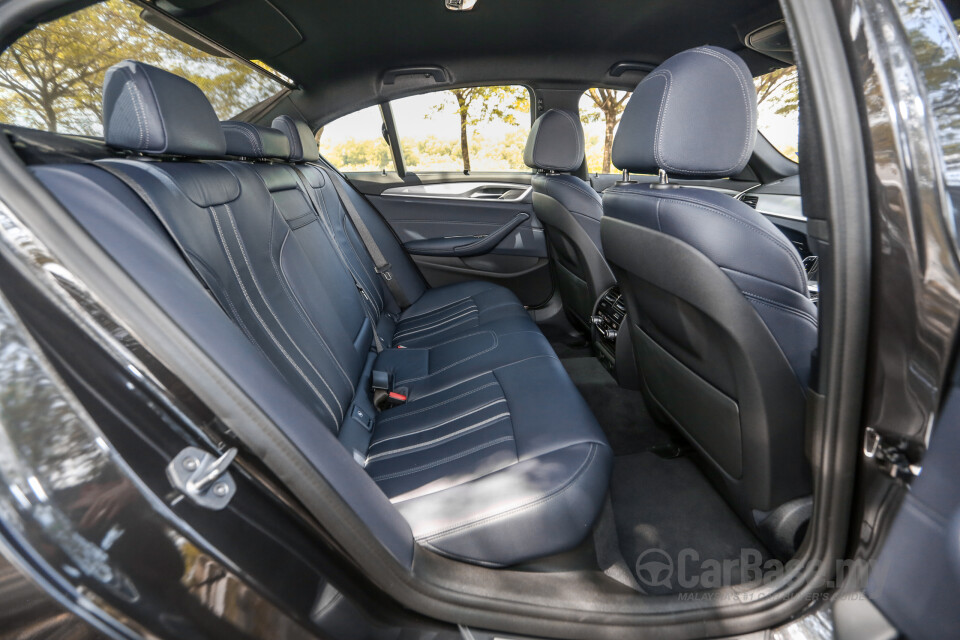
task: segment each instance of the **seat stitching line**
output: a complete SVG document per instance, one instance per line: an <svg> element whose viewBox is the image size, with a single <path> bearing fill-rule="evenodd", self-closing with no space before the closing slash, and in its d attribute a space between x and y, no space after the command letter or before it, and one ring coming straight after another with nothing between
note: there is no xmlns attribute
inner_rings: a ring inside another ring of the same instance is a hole
<svg viewBox="0 0 960 640"><path fill-rule="evenodd" d="M443 316L438 319L431 319L419 324L409 327L405 326L397 331L395 335L398 337L403 335L421 332L426 329L430 329L444 324L453 320L473 314L479 315L479 309L475 306L470 306L457 311L453 314Z"/></svg>
<svg viewBox="0 0 960 640"><path fill-rule="evenodd" d="M437 531L417 536L417 540L425 540L429 541L464 531L496 521L541 505L567 491L582 474L595 457L599 447L596 443L592 443L590 450L584 461L570 479L560 487L548 494L528 503L519 505L497 514L490 515L477 520L466 520Z"/></svg>
<svg viewBox="0 0 960 640"><path fill-rule="evenodd" d="M334 419L339 420L320 392L286 351L266 324L254 304L243 282L231 252L226 242L218 216L214 207L207 207L212 215L220 240L242 292L256 318L279 350L297 371L305 382L314 392L323 405Z"/></svg>
<svg viewBox="0 0 960 640"><path fill-rule="evenodd" d="M494 350L499 346L499 339L495 333L490 332L493 337L493 344L488 348L450 364L426 375L414 378L408 378L400 381L396 384L406 383L423 380L432 377L470 360L478 357L484 354ZM431 350L427 350L428 358Z"/></svg>
<svg viewBox="0 0 960 640"><path fill-rule="evenodd" d="M452 306L436 310L436 311L418 315L415 319L402 319L399 324L398 330L405 331L411 328L415 329L418 328L428 326L432 323L441 321L459 313L472 309L477 309L477 305L473 300L465 301L468 305L455 309L451 310ZM412 321L417 320L417 322Z"/></svg>
<svg viewBox="0 0 960 640"><path fill-rule="evenodd" d="M356 391L355 386L322 334L316 326L312 319L307 316L300 298L294 291L271 249L273 245L275 226L271 224L271 234L267 248L274 271L288 300L295 309L302 320L311 328L318 338L320 343L334 363L351 389L351 394ZM288 229L281 244L281 254L288 239L292 236L292 232Z"/></svg>
<svg viewBox="0 0 960 640"><path fill-rule="evenodd" d="M736 162L729 167L719 171L724 173L732 170L744 161L745 157L749 154L749 141L752 132L756 130L756 125L753 121L753 112L750 108L748 93L744 78L737 67L727 56L706 48L702 47L695 50L694 52L704 54L719 60L726 64L734 73L738 81L744 101L744 105L749 118L743 145L742 150Z"/></svg>
<svg viewBox="0 0 960 640"><path fill-rule="evenodd" d="M463 321L457 323L453 326L458 326L470 320L472 316L479 316L478 309L474 307L464 310L453 316L427 325L421 325L411 329L406 329L394 333L394 340L398 340L404 338L451 323L455 320L463 319Z"/></svg>
<svg viewBox="0 0 960 640"><path fill-rule="evenodd" d="M814 327L818 327L818 322L810 315L800 310L794 309L780 303L746 291L742 291L743 295L754 300L759 304L793 314L811 323Z"/></svg>
<svg viewBox="0 0 960 640"><path fill-rule="evenodd" d="M383 443L411 436L417 435L437 429L461 419L479 412L497 404L506 403L506 398L502 397L488 402L484 404L461 413L434 425L413 431L382 438L371 443L368 448L368 451L374 447Z"/></svg>
<svg viewBox="0 0 960 640"><path fill-rule="evenodd" d="M498 382L491 382L456 396L429 406L420 408L416 410L397 415L389 416L377 421L377 425L393 420L403 418L425 412L430 410L450 403L467 396L478 392L493 386L499 386ZM440 391L435 393L442 393ZM430 396L424 396L421 398Z"/></svg>
<svg viewBox="0 0 960 640"><path fill-rule="evenodd" d="M775 244L789 256L794 267L798 270L801 277L801 282L806 282L806 274L793 252L794 250L761 228L754 225L748 221L734 216L724 211L718 206L706 203L702 203L688 198L673 196L653 195L638 191L623 189L608 189L609 192L631 195L638 195L642 197L655 197L659 200L682 202L690 206L714 213L731 220L743 226L769 240Z"/></svg>
<svg viewBox="0 0 960 640"><path fill-rule="evenodd" d="M340 411L340 418L342 421L344 410L339 399L323 376L315 367L310 359L302 352L297 343L289 334L269 303L260 285L246 251L242 238L239 233L231 208L228 203L221 205L226 209L237 242L252 280L265 306L273 318L277 322L280 329L313 372L318 376L332 396Z"/></svg>
<svg viewBox="0 0 960 640"><path fill-rule="evenodd" d="M595 200L600 199L600 194L595 191L591 194L587 189L566 180L550 180L549 183L555 186L558 185L566 186L575 190Z"/></svg>
<svg viewBox="0 0 960 640"><path fill-rule="evenodd" d="M231 312L233 319L239 326L241 330L255 348L269 361L269 358L260 345L254 338L252 334L240 315L227 289L216 273L207 263L203 258L189 249L184 248L185 252L194 260L205 269L208 276L217 284L219 292L224 298Z"/></svg>
<svg viewBox="0 0 960 640"><path fill-rule="evenodd" d="M467 296L457 300L428 311L413 315L401 318L401 322L403 322L438 312L467 301L474 302L472 296Z"/></svg>
<svg viewBox="0 0 960 640"><path fill-rule="evenodd" d="M429 441L374 454L367 456L366 460L367 464L379 459L392 458L417 452L457 439L498 423L512 415L508 412L504 412L458 430Z"/></svg>
<svg viewBox="0 0 960 640"><path fill-rule="evenodd" d="M374 481L379 481L388 480L411 475L437 467L457 460L478 452L484 449L492 447L502 443L514 440L514 436L505 436L471 448L454 455L444 458L400 472L396 472L372 477Z"/></svg>

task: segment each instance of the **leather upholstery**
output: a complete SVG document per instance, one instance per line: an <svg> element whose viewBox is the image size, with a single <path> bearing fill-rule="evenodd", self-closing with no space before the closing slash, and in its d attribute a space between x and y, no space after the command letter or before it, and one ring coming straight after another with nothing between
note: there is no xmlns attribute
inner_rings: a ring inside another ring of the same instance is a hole
<svg viewBox="0 0 960 640"><path fill-rule="evenodd" d="M303 121L287 115L281 115L273 120L272 127L280 131L289 139L290 151L289 159L293 162L314 162L319 160L319 149L313 133L308 125Z"/></svg>
<svg viewBox="0 0 960 640"><path fill-rule="evenodd" d="M583 330L589 329L593 308L600 295L615 283L614 277L602 254L600 239L600 221L603 213L600 195L586 182L568 173L554 173L558 171L568 172L577 169L584 160L583 131L578 121L566 111L548 110L535 121L525 148L525 163L542 170L532 178L534 212L544 227L558 288L567 316Z"/></svg>
<svg viewBox="0 0 960 640"><path fill-rule="evenodd" d="M612 160L617 167L639 173L657 173L659 168L672 175L699 177L724 177L740 174L751 156L757 133L757 115L756 94L751 74L741 57L719 47L703 46L676 54L644 78L635 89L622 115L612 149Z"/></svg>
<svg viewBox="0 0 960 640"><path fill-rule="evenodd" d="M380 281L332 187L337 175L318 165L182 160L175 161L105 160L134 180L149 197L198 270L211 295L205 295L160 224L138 196L114 176L91 165L48 165L33 172L146 290L258 399L261 385L288 406L275 408L276 420L321 474L334 474L333 485L400 561L410 563L412 540L447 556L487 566L507 565L570 549L587 537L607 491L612 455L599 426L527 312L510 291L480 281L418 292L412 305L401 314ZM372 405L372 371L388 370L409 398L406 404L377 413ZM392 236L371 225L390 260L404 253ZM175 131L189 113L163 113L162 128ZM374 327L388 347L379 353L372 348ZM355 203L373 223L377 213L360 198ZM371 425L355 417L357 410L372 418ZM399 257L394 269L414 268ZM296 123L286 131L298 137Z"/></svg>
<svg viewBox="0 0 960 640"><path fill-rule="evenodd" d="M220 124L226 140L226 155L245 158L268 159L287 159L290 155L290 144L286 135L279 130L239 121L225 121Z"/></svg>
<svg viewBox="0 0 960 640"><path fill-rule="evenodd" d="M109 146L153 154L169 154L202 157L218 157L225 154L226 144L218 119L212 107L200 89L187 80L146 64L127 60L114 65L105 74L103 94L104 139ZM176 127L167 126L173 122L177 123Z"/></svg>
<svg viewBox="0 0 960 640"><path fill-rule="evenodd" d="M718 478L746 520L811 491L809 469L803 454L805 398L813 351L817 343L817 308L808 297L806 275L796 249L772 223L748 205L717 191L656 184L618 183L603 192L602 244L627 301L627 321L648 397L670 417L716 467ZM750 77L744 65L728 51L703 47L676 55L645 78L631 98L614 142L615 162L634 170L677 169L692 175L727 175L740 171L753 146L757 111L750 83L749 101L743 102L741 88ZM696 154L683 127L699 135Z"/></svg>
<svg viewBox="0 0 960 640"><path fill-rule="evenodd" d="M575 115L561 109L550 109L537 118L532 127L523 154L524 163L531 168L550 171L571 172L579 168L584 160L584 136L582 128Z"/></svg>

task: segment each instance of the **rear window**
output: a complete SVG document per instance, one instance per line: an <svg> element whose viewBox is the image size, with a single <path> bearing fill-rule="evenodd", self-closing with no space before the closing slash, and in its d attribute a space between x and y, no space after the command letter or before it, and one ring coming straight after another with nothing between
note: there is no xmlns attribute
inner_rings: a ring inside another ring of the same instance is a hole
<svg viewBox="0 0 960 640"><path fill-rule="evenodd" d="M754 79L758 103L758 128L760 133L783 155L794 162L798 162L798 138L799 134L798 121L799 110L798 95L798 80L796 67L792 66L759 76Z"/></svg>
<svg viewBox="0 0 960 640"><path fill-rule="evenodd" d="M159 67L185 77L200 87L211 101L219 119L228 119L281 90L283 85L232 58L212 55L168 35L140 19L141 7L120 0L109 0L39 26L19 39L0 55L0 122L67 134L102 136L102 84L105 71L120 60L133 59Z"/></svg>
<svg viewBox="0 0 960 640"><path fill-rule="evenodd" d="M613 140L622 114L631 95L631 92L601 88L591 88L584 92L579 101L579 111L584 131L587 171L594 174L610 174L615 168L612 163L611 154Z"/></svg>

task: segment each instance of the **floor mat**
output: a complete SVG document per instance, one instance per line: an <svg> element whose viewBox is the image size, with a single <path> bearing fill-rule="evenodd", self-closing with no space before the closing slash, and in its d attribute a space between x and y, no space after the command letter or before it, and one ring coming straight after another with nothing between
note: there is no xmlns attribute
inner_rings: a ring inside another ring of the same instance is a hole
<svg viewBox="0 0 960 640"><path fill-rule="evenodd" d="M615 457L611 489L611 496L617 533L623 557L645 594L659 594L701 590L733 585L760 577L759 568L772 556L746 527L689 458L664 459L650 452Z"/></svg>
<svg viewBox="0 0 960 640"><path fill-rule="evenodd" d="M610 374L595 357L561 358L562 363L585 399L602 427L615 455L625 455L648 450L653 447L671 442L671 434L655 422L648 412L640 392L621 388Z"/></svg>

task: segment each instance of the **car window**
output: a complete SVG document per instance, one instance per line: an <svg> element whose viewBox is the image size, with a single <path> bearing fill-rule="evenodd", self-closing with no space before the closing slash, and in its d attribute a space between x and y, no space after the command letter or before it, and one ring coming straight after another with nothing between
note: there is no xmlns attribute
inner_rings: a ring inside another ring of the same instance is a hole
<svg viewBox="0 0 960 640"><path fill-rule="evenodd" d="M611 160L611 152L613 139L617 126L631 94L631 92L599 88L591 88L584 92L579 101L579 111L584 130L585 146L588 172L595 174L609 174L615 170Z"/></svg>
<svg viewBox="0 0 960 640"><path fill-rule="evenodd" d="M141 7L121 0L111 0L81 10L37 27L20 38L0 56L0 122L62 133L101 136L102 84L105 71L120 60L133 59L157 66L187 78L203 90L221 119L227 119L283 89L279 83L234 59L207 54L156 29L140 19Z"/></svg>
<svg viewBox="0 0 960 640"><path fill-rule="evenodd" d="M413 172L440 172L531 171L523 162L523 151L530 129L530 98L528 89L521 86L490 86L438 91L395 100L390 103L406 170Z"/></svg>
<svg viewBox="0 0 960 640"><path fill-rule="evenodd" d="M317 131L316 137L321 155L336 168L343 172L395 171L395 165L391 150L383 136L383 120L379 106L371 106L332 121Z"/></svg>
<svg viewBox="0 0 960 640"><path fill-rule="evenodd" d="M782 155L795 162L799 161L798 152L798 82L796 66L775 70L754 79L757 92L758 108L758 130Z"/></svg>

